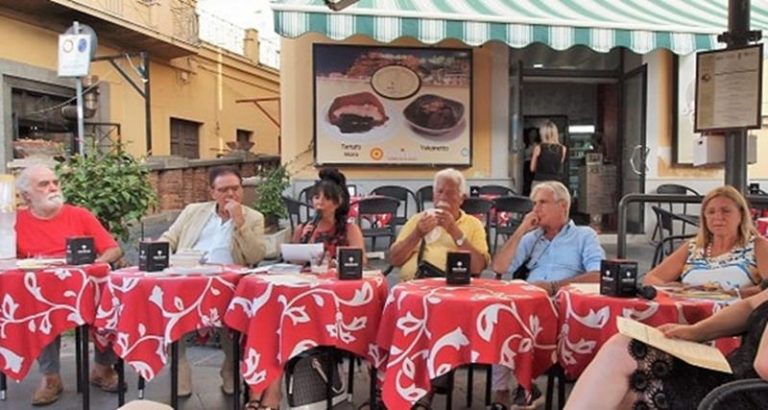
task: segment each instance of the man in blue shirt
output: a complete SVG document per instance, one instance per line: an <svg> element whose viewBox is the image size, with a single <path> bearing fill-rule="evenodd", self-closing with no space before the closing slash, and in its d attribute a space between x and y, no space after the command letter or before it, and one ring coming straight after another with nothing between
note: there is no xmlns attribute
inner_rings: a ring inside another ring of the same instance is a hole
<svg viewBox="0 0 768 410"><path fill-rule="evenodd" d="M532 191L533 210L525 216L520 225L496 254L491 267L497 274L510 276L525 263L529 270L528 281L554 295L561 286L577 282L598 282L600 277L600 264L605 255L595 231L585 226L576 226L569 217L571 198L567 189L562 183L555 181L546 181L536 185ZM493 371L494 409L505 409L509 400L508 382L511 370L503 366L494 366ZM516 409L535 408L543 398L541 393L535 386L529 395L519 386L516 392L514 402Z"/></svg>

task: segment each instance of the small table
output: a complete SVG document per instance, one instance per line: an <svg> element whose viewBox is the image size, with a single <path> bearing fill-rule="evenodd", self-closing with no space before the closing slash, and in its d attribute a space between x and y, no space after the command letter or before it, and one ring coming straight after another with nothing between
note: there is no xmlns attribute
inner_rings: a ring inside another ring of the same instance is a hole
<svg viewBox="0 0 768 410"><path fill-rule="evenodd" d="M145 380L153 379L168 360L166 349L170 344L172 353L171 384L171 407L178 408L177 342L184 335L195 330L212 327L223 327L222 318L234 295L235 290L245 271L241 267L212 265L198 268L181 269L174 270L184 274L170 274L162 272L143 272L134 267L113 272L101 298L95 324L98 328L108 332L116 355L125 361ZM235 406L238 407L239 373L235 365ZM239 343L234 343L236 360L239 354Z"/></svg>
<svg viewBox="0 0 768 410"><path fill-rule="evenodd" d="M556 295L560 321L560 340L558 344L558 360L568 378L575 379L581 374L605 342L617 332L616 317L621 316L631 318L655 327L667 323L695 323L710 316L726 306L727 302L699 299L689 299L674 297L660 290L653 301L639 298L621 298L605 296L592 292L586 292L567 285ZM715 345L726 354L738 347L739 338L720 338Z"/></svg>
<svg viewBox="0 0 768 410"><path fill-rule="evenodd" d="M39 354L63 332L78 327L84 328L94 321L96 308L97 283L105 281L110 269L108 264L97 264L78 266L52 266L33 269L18 269L10 266L15 266L15 261L8 261L14 263L0 269L0 368L3 372L0 389L0 396L5 399L5 374L18 382L23 380ZM82 363L78 363L78 375L88 378L87 333L83 339L85 352L80 358ZM83 390L83 408L89 407L87 382L82 384L78 379L78 388Z"/></svg>
<svg viewBox="0 0 768 410"><path fill-rule="evenodd" d="M374 343L382 309L387 295L386 281L380 272L365 273L363 280L340 280L331 274L316 275L308 274L272 274L252 275L242 279L225 317L225 324L245 334L242 369L243 378L253 392L261 392L283 374L283 368L290 359L305 351L318 346L331 346L367 358L375 369L379 362L378 352Z"/></svg>
<svg viewBox="0 0 768 410"><path fill-rule="evenodd" d="M389 409L409 408L430 390L430 380L447 373L461 365L470 363L501 364L512 369L520 385L530 390L533 379L543 373L554 363L557 338L557 310L544 290L521 281L505 281L473 278L471 284L466 286L447 286L443 278L413 280L395 286L388 297L377 339L379 347L384 352L380 368L384 371L383 400Z"/></svg>

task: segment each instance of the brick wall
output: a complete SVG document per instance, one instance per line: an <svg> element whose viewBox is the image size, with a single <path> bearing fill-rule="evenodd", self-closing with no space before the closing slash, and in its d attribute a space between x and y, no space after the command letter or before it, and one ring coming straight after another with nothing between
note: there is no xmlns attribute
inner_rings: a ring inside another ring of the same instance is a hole
<svg viewBox="0 0 768 410"><path fill-rule="evenodd" d="M153 211L157 213L172 210L180 210L190 203L206 201L210 200L208 181L208 172L213 166L228 165L238 168L243 178L260 175L265 170L270 169L280 164L280 156L257 155L246 158L223 158L211 160L188 160L177 157L149 157L148 162L150 173L149 180L158 195L158 207Z"/></svg>

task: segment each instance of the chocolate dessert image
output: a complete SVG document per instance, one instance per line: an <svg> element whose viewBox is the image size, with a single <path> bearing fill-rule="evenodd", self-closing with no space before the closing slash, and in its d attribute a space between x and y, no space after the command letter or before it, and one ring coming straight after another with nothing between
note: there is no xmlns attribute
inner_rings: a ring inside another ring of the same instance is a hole
<svg viewBox="0 0 768 410"><path fill-rule="evenodd" d="M335 98L328 112L328 118L330 123L338 127L341 133L361 133L369 131L375 127L383 124L389 119L381 102L371 92L362 92L360 93L346 95Z"/></svg>
<svg viewBox="0 0 768 410"><path fill-rule="evenodd" d="M404 113L405 117L417 131L429 134L441 134L449 131L459 124L464 114L464 106L459 102L441 97L436 95L427 94L419 97L413 101L405 108Z"/></svg>

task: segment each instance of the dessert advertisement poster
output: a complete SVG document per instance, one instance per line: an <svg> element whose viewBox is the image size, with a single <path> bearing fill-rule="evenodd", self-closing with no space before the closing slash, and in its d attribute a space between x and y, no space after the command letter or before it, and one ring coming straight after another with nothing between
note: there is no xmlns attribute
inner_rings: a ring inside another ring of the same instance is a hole
<svg viewBox="0 0 768 410"><path fill-rule="evenodd" d="M456 166L471 165L472 97L472 52L466 49L382 47L315 44L313 50L314 90L315 159L318 164L351 164L452 165Z"/></svg>

